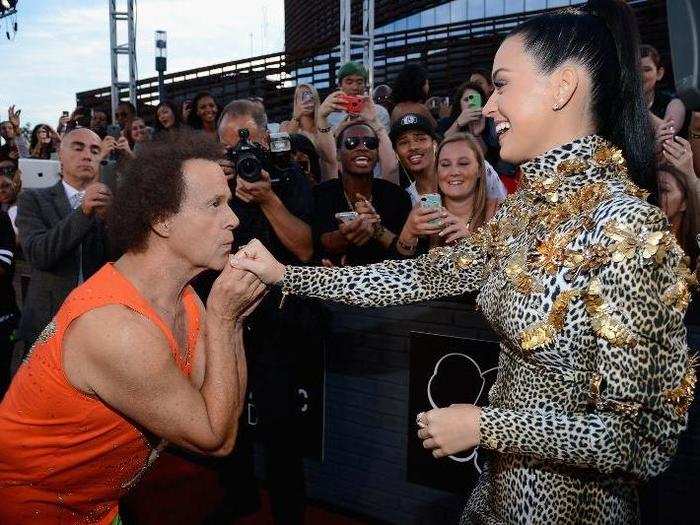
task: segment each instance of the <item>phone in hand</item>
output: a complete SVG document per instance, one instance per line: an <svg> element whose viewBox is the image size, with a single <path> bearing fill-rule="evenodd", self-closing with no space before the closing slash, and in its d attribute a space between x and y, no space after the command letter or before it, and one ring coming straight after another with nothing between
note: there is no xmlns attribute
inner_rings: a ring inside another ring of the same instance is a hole
<svg viewBox="0 0 700 525"><path fill-rule="evenodd" d="M342 103L345 107L345 111L350 114L360 114L364 106L364 99L361 97L353 95L343 95L342 99Z"/></svg>
<svg viewBox="0 0 700 525"><path fill-rule="evenodd" d="M115 124L109 124L111 125L107 125L106 130L107 136L110 136L117 140L121 137L121 128L119 125Z"/></svg>
<svg viewBox="0 0 700 525"><path fill-rule="evenodd" d="M440 194L434 193L420 195L419 199L420 207L431 211L435 211L439 210L442 206L442 202ZM434 219L429 222L432 224L437 224L441 219Z"/></svg>
<svg viewBox="0 0 700 525"><path fill-rule="evenodd" d="M470 109L480 109L483 107L483 103L481 95L474 92L467 95L467 104Z"/></svg>
<svg viewBox="0 0 700 525"><path fill-rule="evenodd" d="M306 90L301 92L301 103L303 104L312 101L314 97L312 92L308 90Z"/></svg>
<svg viewBox="0 0 700 525"><path fill-rule="evenodd" d="M341 223L348 223L356 220L359 216L358 212L354 211L347 212L340 212L335 214L335 218Z"/></svg>

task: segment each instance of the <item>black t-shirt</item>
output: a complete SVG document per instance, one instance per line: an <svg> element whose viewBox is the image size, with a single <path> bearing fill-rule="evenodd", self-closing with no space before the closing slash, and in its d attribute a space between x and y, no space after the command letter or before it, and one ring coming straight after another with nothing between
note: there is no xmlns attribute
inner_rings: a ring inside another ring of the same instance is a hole
<svg viewBox="0 0 700 525"><path fill-rule="evenodd" d="M0 274L0 320L9 315L18 313L13 282L15 263L16 244L15 235L10 218L6 212L0 210L0 268L2 271Z"/></svg>
<svg viewBox="0 0 700 525"><path fill-rule="evenodd" d="M315 187L313 191L314 201L314 214L312 226L316 258L318 260L326 258L337 264L340 260L341 256L328 254L323 248L320 240L322 235L339 229L339 223L335 217L335 213L351 211L344 192L341 178L327 181ZM403 188L385 180L374 178L372 184L372 205L380 216L384 227L393 233L399 235L411 210L411 203L410 198ZM388 251L375 240L371 238L364 246L351 245L348 249L347 256L347 265L359 265L375 263L390 258L399 257L394 247Z"/></svg>

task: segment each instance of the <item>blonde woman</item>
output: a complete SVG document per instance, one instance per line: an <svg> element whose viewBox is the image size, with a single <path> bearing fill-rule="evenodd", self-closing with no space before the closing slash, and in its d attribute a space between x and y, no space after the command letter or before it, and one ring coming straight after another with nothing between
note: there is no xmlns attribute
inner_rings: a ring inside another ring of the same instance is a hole
<svg viewBox="0 0 700 525"><path fill-rule="evenodd" d="M397 241L397 250L402 254L408 256L426 252L429 247L455 243L487 222L495 214L498 201L487 198L486 169L483 154L473 136L465 133L454 133L438 146L435 159L438 191L442 199L443 207L437 210L424 207L419 201L414 207Z"/></svg>
<svg viewBox="0 0 700 525"><path fill-rule="evenodd" d="M315 87L309 84L299 84L295 90L294 97L293 115L291 120L283 122L280 126L280 131L290 133L303 133L313 139L318 131L317 120L318 110L320 103L318 92Z"/></svg>

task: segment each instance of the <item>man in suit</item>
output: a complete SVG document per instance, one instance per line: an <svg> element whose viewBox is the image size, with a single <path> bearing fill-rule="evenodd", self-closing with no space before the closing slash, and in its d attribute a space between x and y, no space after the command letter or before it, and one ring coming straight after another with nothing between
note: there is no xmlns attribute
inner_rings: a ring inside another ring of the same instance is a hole
<svg viewBox="0 0 700 525"><path fill-rule="evenodd" d="M103 220L112 199L112 194L108 187L98 181L101 156L99 136L87 128L78 128L66 135L62 141L59 156L62 172L62 180L50 188L26 189L19 195L17 225L24 253L32 268L31 279L23 309L18 336L25 342L25 352L29 349L43 329L50 321L70 292L99 269L107 260L107 250Z"/></svg>

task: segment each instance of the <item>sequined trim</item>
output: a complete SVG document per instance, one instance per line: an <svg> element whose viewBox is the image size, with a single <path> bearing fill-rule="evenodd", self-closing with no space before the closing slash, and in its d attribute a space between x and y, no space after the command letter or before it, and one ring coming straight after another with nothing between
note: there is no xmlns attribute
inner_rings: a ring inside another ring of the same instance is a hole
<svg viewBox="0 0 700 525"><path fill-rule="evenodd" d="M697 355L689 358L688 368L677 387L664 391L662 395L665 400L673 406L676 413L680 418L686 415L694 397L694 392L697 378L695 368L698 363Z"/></svg>
<svg viewBox="0 0 700 525"><path fill-rule="evenodd" d="M572 300L578 297L580 293L578 290L568 290L560 293L554 301L546 320L535 323L526 329L521 334L521 346L523 350L530 351L545 346L553 341L557 334L563 329L569 306Z"/></svg>
<svg viewBox="0 0 700 525"><path fill-rule="evenodd" d="M637 339L627 327L613 316L613 309L610 304L604 301L601 294L602 285L598 279L592 279L583 297L586 309L591 319L591 324L597 336L606 340L613 346L625 348L634 348L637 344Z"/></svg>
<svg viewBox="0 0 700 525"><path fill-rule="evenodd" d="M592 377L589 394L589 408L600 411L610 411L622 414L631 417L636 416L643 406L641 403L633 402L625 402L608 399L604 399L601 395L603 376L599 373L595 373Z"/></svg>
<svg viewBox="0 0 700 525"><path fill-rule="evenodd" d="M55 335L56 329L56 324L55 320L51 320L48 325L44 328L36 340L23 360L23 364L27 363L33 354L37 346L45 343L49 340Z"/></svg>

